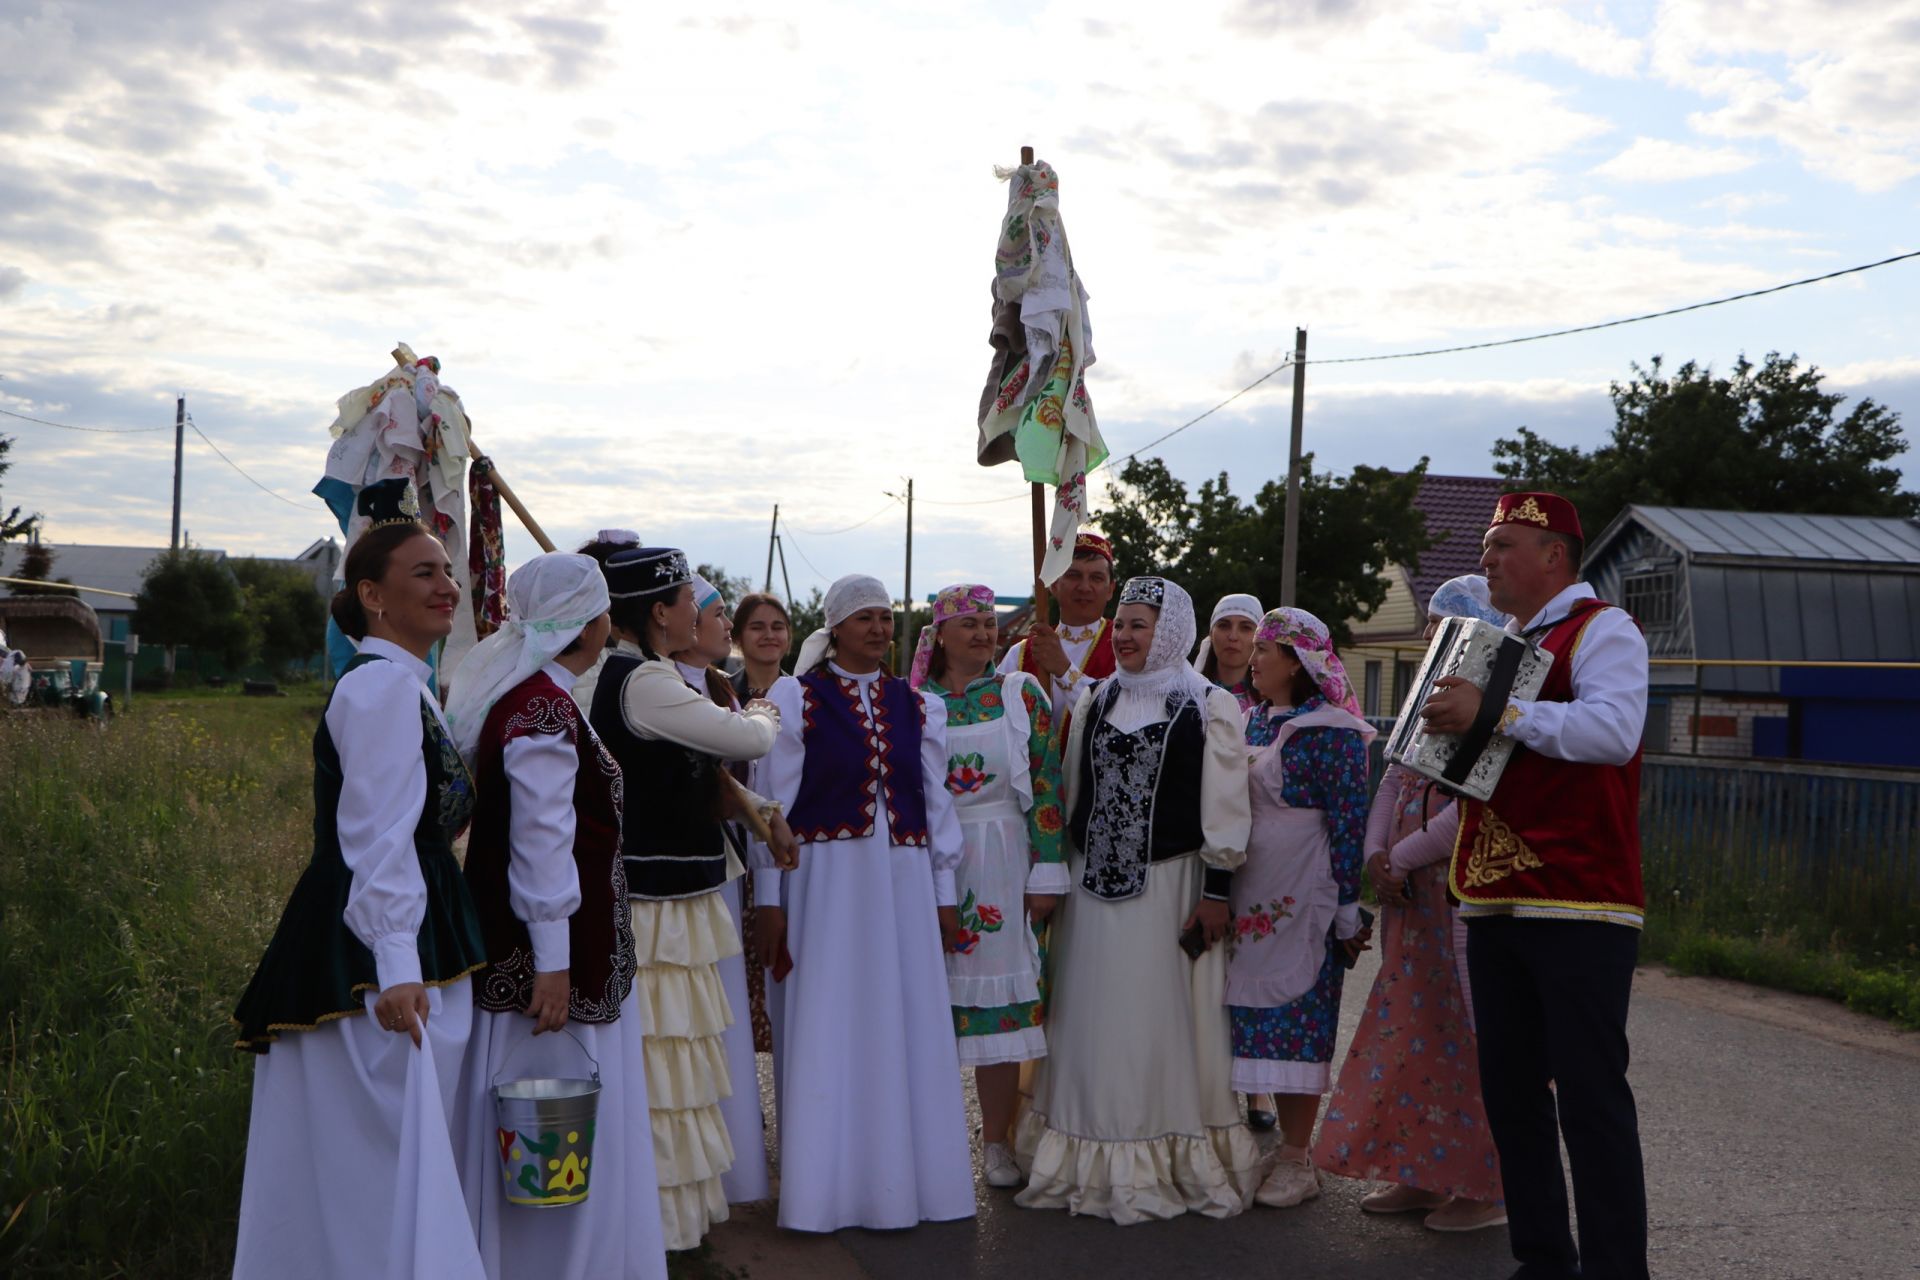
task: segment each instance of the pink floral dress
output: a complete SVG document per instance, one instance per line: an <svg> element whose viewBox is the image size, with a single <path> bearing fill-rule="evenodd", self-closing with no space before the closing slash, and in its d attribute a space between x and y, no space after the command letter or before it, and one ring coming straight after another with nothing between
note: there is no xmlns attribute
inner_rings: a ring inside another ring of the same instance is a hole
<svg viewBox="0 0 1920 1280"><path fill-rule="evenodd" d="M1313 1154L1320 1169L1349 1178L1385 1180L1436 1193L1489 1202L1503 1198L1497 1157L1482 1105L1477 1052L1455 963L1453 923L1445 885L1445 861L1411 871L1412 900L1382 907L1378 929L1382 964L1336 1084ZM1417 830L1443 800L1429 801L1425 781L1395 767L1383 778L1376 805L1392 805L1388 848Z"/></svg>

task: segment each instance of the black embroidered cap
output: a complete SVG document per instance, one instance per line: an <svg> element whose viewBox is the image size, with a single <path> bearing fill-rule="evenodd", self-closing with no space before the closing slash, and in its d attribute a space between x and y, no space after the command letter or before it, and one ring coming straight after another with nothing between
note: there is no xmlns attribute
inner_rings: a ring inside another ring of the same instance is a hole
<svg viewBox="0 0 1920 1280"><path fill-rule="evenodd" d="M1165 605L1166 581L1158 577L1143 576L1129 579L1124 585L1118 599L1119 604L1137 603L1149 605L1157 609Z"/></svg>
<svg viewBox="0 0 1920 1280"><path fill-rule="evenodd" d="M607 559L604 570L611 599L629 599L693 581L694 576L683 551L673 548L635 548L619 550Z"/></svg>
<svg viewBox="0 0 1920 1280"><path fill-rule="evenodd" d="M419 501L412 481L403 477L395 477L368 484L361 489L356 500L357 513L369 520L369 528L378 528L389 524L418 522L420 514Z"/></svg>

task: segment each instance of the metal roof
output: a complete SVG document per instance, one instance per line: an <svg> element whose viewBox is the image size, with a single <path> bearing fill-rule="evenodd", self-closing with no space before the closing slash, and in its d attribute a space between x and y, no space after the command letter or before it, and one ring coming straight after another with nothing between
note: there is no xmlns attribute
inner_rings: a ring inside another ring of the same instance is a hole
<svg viewBox="0 0 1920 1280"><path fill-rule="evenodd" d="M1625 527L1628 518L1634 518L1692 559L1709 558L1754 561L1808 561L1835 564L1920 566L1920 523L1909 519L1807 514L1776 514L1633 505L1619 516L1592 549L1595 555Z"/></svg>
<svg viewBox="0 0 1920 1280"><path fill-rule="evenodd" d="M157 558L167 553L167 548L48 543L46 548L54 554L51 579L65 578L76 584L137 595L146 569ZM78 598L102 613L131 613L135 603L130 599L82 590ZM14 541L0 547L0 576L16 576L28 544ZM226 551L209 551L216 559L225 560ZM5 584L0 584L0 599L11 594Z"/></svg>

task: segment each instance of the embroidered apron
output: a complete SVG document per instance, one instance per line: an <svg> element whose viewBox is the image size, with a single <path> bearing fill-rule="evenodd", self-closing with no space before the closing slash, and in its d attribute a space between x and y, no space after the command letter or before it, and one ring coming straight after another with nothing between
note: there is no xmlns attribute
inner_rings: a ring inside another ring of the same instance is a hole
<svg viewBox="0 0 1920 1280"><path fill-rule="evenodd" d="M1033 802L1028 756L1029 720L1019 690L1026 677L1018 672L1002 681L1002 715L992 720L947 728L948 760L945 785L952 796L966 849L956 872L962 949L946 954L951 1003L958 1007L989 1008L1038 1000L1039 940L1028 926L1024 901L1032 856L1025 817Z"/></svg>
<svg viewBox="0 0 1920 1280"><path fill-rule="evenodd" d="M1318 726L1352 728L1363 723L1339 708L1323 707L1282 722L1274 743L1249 751L1252 824L1247 861L1234 875L1225 1004L1257 1008L1276 1008L1290 1003L1311 989L1326 958L1326 944L1338 907L1338 890L1332 874L1330 844L1324 810L1291 808L1284 800L1283 747L1296 730Z"/></svg>

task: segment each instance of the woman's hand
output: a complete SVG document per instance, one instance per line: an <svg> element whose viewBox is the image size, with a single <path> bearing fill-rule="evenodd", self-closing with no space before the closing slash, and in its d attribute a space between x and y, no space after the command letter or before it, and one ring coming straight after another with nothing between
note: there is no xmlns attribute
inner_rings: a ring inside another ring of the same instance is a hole
<svg viewBox="0 0 1920 1280"><path fill-rule="evenodd" d="M768 971L772 971L785 941L786 931L786 921L784 909L776 906L756 906L755 911L755 923L752 944L759 963Z"/></svg>
<svg viewBox="0 0 1920 1280"><path fill-rule="evenodd" d="M416 982L394 984L381 992L374 1007L374 1016L377 1023L385 1031L410 1033L414 1046L420 1046L429 1010L429 998L424 984Z"/></svg>
<svg viewBox="0 0 1920 1280"><path fill-rule="evenodd" d="M772 838L769 849L777 868L784 871L797 868L799 855L798 841L784 815L776 812L769 817L768 824Z"/></svg>
<svg viewBox="0 0 1920 1280"><path fill-rule="evenodd" d="M1036 924L1046 921L1057 906L1059 900L1057 895L1041 895L1027 894L1025 900L1029 918Z"/></svg>
<svg viewBox="0 0 1920 1280"><path fill-rule="evenodd" d="M1209 946L1215 944L1226 934L1230 921L1229 905L1223 901L1202 898L1180 929L1183 934L1197 923L1201 926L1204 938Z"/></svg>
<svg viewBox="0 0 1920 1280"><path fill-rule="evenodd" d="M943 949L948 952L957 951L961 933L961 925L957 906L941 906L937 909Z"/></svg>
<svg viewBox="0 0 1920 1280"><path fill-rule="evenodd" d="M1373 854L1367 861L1367 870L1381 905L1394 905L1402 903L1406 876L1393 870L1388 853L1384 850Z"/></svg>
<svg viewBox="0 0 1920 1280"><path fill-rule="evenodd" d="M1349 964L1356 962L1361 953L1371 949L1370 942L1373 935L1372 925L1367 925L1350 938L1339 941L1336 945L1342 949Z"/></svg>
<svg viewBox="0 0 1920 1280"><path fill-rule="evenodd" d="M536 972L527 1013L536 1020L534 1035L561 1030L568 1022L569 990L569 970Z"/></svg>
<svg viewBox="0 0 1920 1280"><path fill-rule="evenodd" d="M779 724L780 714L777 704L763 697L750 700L741 709L743 714L756 712L770 718L775 724Z"/></svg>

